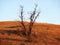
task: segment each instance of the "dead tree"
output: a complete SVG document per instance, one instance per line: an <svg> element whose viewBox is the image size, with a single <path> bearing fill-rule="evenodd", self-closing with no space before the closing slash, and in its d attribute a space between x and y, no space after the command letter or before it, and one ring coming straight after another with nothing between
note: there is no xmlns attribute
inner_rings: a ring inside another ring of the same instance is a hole
<svg viewBox="0 0 60 45"><path fill-rule="evenodd" d="M26 28L24 24L23 15L23 6L21 6L21 12L19 18L20 16L21 22L19 23L21 23L23 30L23 31L26 36Z"/></svg>
<svg viewBox="0 0 60 45"><path fill-rule="evenodd" d="M40 12L37 12L37 5L36 5L33 12L31 14L30 19L29 28L28 35L29 37L32 31L33 25L37 17L39 16Z"/></svg>
<svg viewBox="0 0 60 45"><path fill-rule="evenodd" d="M36 10L37 6L38 5L36 5L33 12L31 14L29 19L30 19L29 25L29 29L27 33L26 30L27 30L24 24L23 15L23 7L21 5L21 16L20 14L21 22L22 26L26 35L26 36L30 36L31 34L33 25L37 17L39 16L40 12L37 12L37 8Z"/></svg>

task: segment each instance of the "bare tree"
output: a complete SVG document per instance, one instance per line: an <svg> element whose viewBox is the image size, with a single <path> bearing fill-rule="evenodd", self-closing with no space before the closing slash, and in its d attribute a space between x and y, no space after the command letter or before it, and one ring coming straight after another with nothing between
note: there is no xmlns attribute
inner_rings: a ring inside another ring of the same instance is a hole
<svg viewBox="0 0 60 45"><path fill-rule="evenodd" d="M23 15L23 6L21 6L21 16L20 14L21 22L22 26L26 35L29 36L31 35L33 25L37 17L39 16L40 12L37 12L37 5L36 5L33 12L31 14L29 19L30 19L29 25L29 29L27 33L26 30L27 30L24 24Z"/></svg>
<svg viewBox="0 0 60 45"><path fill-rule="evenodd" d="M34 23L37 17L39 16L40 12L37 12L37 5L36 5L33 12L31 14L30 18L29 29L28 36L30 36L32 29Z"/></svg>
<svg viewBox="0 0 60 45"><path fill-rule="evenodd" d="M23 15L23 6L21 6L21 13L19 17L21 18L21 22L20 22L22 26L23 30L26 36L26 28L24 24Z"/></svg>

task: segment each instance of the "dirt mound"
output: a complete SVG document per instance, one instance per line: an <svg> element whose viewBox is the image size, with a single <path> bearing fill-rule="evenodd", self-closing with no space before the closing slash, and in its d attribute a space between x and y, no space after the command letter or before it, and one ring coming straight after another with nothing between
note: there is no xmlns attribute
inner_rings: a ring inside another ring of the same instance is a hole
<svg viewBox="0 0 60 45"><path fill-rule="evenodd" d="M21 22L14 21L10 21L8 22L0 22L0 45L60 45L60 25L49 24L39 23L34 23L34 25L32 29L32 33L29 38L29 41L28 39L25 35L25 34L20 23ZM25 25L28 31L29 22L28 24L28 22L24 22Z"/></svg>

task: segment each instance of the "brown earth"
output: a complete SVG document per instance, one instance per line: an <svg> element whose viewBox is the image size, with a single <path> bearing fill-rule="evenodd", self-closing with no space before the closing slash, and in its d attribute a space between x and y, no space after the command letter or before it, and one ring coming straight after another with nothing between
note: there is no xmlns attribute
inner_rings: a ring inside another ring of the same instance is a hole
<svg viewBox="0 0 60 45"><path fill-rule="evenodd" d="M20 23L16 21L9 21L7 22L0 22L0 45L60 45L60 25L51 24L37 23L34 24L31 35L29 38L29 41L28 38L24 35L23 31L24 32ZM24 22L25 26L27 29L27 31L29 26L27 25L30 23L25 22L25 24ZM30 42L30 40L31 40L31 41Z"/></svg>

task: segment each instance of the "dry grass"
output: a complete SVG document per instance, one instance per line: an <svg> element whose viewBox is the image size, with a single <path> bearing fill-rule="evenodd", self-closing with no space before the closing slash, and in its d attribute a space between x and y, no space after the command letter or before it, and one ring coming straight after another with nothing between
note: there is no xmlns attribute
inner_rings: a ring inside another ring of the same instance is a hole
<svg viewBox="0 0 60 45"><path fill-rule="evenodd" d="M11 22L0 22L0 45L60 45L60 25L47 24L39 23L35 23L32 30L32 35L31 33L30 39L31 41L28 40L26 36L24 36L24 34L22 30L21 24L19 22L13 21ZM25 25L28 31L28 22L25 22Z"/></svg>

